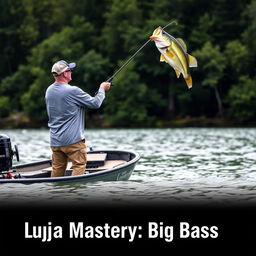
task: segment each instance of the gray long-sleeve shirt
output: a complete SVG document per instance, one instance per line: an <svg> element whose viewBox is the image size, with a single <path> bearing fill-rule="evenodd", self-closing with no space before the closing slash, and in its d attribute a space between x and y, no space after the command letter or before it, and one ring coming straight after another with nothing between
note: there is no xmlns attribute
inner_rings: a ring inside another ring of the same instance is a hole
<svg viewBox="0 0 256 256"><path fill-rule="evenodd" d="M99 108L101 105L105 97L105 90L102 88L100 88L96 96L92 97L88 94L76 86L72 86L66 83L58 83L56 82L50 85L46 91L45 98L49 120L48 125L50 129L50 146L64 146L69 145L75 143L84 139L84 107L93 108Z"/></svg>

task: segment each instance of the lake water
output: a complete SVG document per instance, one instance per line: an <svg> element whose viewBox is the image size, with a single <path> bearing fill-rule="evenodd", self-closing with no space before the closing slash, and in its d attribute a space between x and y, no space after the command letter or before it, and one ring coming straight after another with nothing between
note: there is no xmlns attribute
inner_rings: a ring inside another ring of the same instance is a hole
<svg viewBox="0 0 256 256"><path fill-rule="evenodd" d="M101 149L115 149L136 151L142 156L128 182L101 182L82 184L73 184L61 185L48 183L27 185L19 184L0 184L0 200L2 205L30 203L34 205L41 205L45 203L49 205L63 204L63 202L75 205L92 203L101 201L105 203L121 205L148 203L162 203L166 204L196 202L209 205L213 202L225 205L239 202L241 204L256 203L256 128L176 128L174 129L87 129L85 133L88 146L96 150ZM20 163L26 163L51 158L51 151L49 147L49 134L47 129L21 130L0 130L0 134L7 134L11 139L13 145L18 144L20 155ZM17 164L15 159L13 165Z"/></svg>

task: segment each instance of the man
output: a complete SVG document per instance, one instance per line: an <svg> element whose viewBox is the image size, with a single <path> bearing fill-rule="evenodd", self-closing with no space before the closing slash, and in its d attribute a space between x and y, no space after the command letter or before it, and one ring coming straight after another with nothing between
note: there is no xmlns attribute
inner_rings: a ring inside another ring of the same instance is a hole
<svg viewBox="0 0 256 256"><path fill-rule="evenodd" d="M84 107L93 108L99 108L101 105L105 97L105 91L109 90L111 84L106 82L101 83L99 90L96 96L92 97L78 87L69 85L69 83L72 79L72 69L76 67L76 63L68 63L62 59L54 64L51 71L55 79L54 83L48 87L45 97L49 120L48 125L50 129L50 143L53 154L52 157L52 172L51 176L54 177L64 176L67 165L68 158L71 159L73 167L72 175L79 175L83 174L86 166L86 147L84 133Z"/></svg>

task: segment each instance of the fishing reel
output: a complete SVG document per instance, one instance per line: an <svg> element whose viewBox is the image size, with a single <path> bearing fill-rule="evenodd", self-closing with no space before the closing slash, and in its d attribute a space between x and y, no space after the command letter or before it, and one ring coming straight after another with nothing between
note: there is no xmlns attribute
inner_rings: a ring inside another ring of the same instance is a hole
<svg viewBox="0 0 256 256"><path fill-rule="evenodd" d="M12 165L13 156L15 155L18 162L19 160L19 153L18 148L15 144L14 149L14 151L12 148L10 139L7 135L1 134L0 135L0 175L8 174Z"/></svg>

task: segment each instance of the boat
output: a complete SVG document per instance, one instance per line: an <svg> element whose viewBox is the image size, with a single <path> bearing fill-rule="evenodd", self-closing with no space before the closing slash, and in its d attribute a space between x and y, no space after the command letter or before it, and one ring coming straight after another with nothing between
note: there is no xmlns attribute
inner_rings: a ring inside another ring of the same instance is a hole
<svg viewBox="0 0 256 256"><path fill-rule="evenodd" d="M45 182L56 183L64 183L75 182L82 183L102 181L123 181L129 179L136 165L140 158L140 156L137 152L116 150L98 150L96 151L91 151L87 152L87 163L85 171L83 175L73 176L71 175L72 171L72 163L68 161L67 169L64 177L51 177L52 165L52 160L46 160L13 166L7 171L0 174L0 183L19 183L28 184Z"/></svg>

